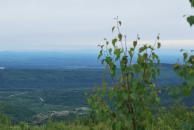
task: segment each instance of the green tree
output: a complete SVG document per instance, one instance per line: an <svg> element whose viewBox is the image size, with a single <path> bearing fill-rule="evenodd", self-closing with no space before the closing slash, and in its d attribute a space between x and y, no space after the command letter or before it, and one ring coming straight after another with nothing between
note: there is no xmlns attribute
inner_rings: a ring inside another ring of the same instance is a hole
<svg viewBox="0 0 194 130"><path fill-rule="evenodd" d="M116 25L112 27L112 31L115 36L110 42L105 38L103 43L99 45L100 49L98 58L101 59L102 64L106 66L109 70L112 77L118 76L119 74L119 79L116 79L116 81L111 89L107 89L105 84L101 91L99 91L88 100L89 103L94 111L92 112L96 113L98 121L108 121L112 127L113 130L130 130L128 129L137 130L144 130L153 120L152 108L160 102L159 91L156 87L155 83L153 82L157 77L159 73L159 69L160 61L158 56L155 51L161 47L160 38L158 34L156 41L153 45L147 44L139 45L140 39L139 34L136 39L130 45L127 41L127 37L121 32L121 28L122 22L116 18ZM109 101L105 100L107 97L107 92Z"/></svg>

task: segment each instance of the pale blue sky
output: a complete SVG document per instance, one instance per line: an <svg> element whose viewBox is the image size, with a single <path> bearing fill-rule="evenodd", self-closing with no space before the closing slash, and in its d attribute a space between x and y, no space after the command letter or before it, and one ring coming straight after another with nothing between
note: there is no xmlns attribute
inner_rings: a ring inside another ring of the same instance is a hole
<svg viewBox="0 0 194 130"><path fill-rule="evenodd" d="M144 40L152 40L160 32L162 40L194 40L194 27L190 28L188 24L183 16L194 12L191 8L188 0L0 0L0 51L9 51L48 50L54 51L61 50L71 50L94 49L101 40L105 37L111 38L111 27L114 23L113 18L118 15L124 24L124 31L129 35L128 39L133 40L138 32ZM192 41L189 41L191 46ZM182 46L185 46L183 42Z"/></svg>

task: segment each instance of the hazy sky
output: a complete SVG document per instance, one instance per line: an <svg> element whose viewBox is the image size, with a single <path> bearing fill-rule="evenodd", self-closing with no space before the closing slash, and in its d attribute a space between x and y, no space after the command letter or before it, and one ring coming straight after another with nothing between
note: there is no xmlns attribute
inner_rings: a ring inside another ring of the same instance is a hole
<svg viewBox="0 0 194 130"><path fill-rule="evenodd" d="M101 41L105 37L111 38L111 27L114 23L113 18L118 15L124 24L124 31L129 35L128 39L131 40L135 39L136 34L139 33L144 40L153 40L157 34L160 33L163 40L190 40L188 44L192 44L192 40L194 40L194 27L190 28L183 15L193 13L188 0L0 0L0 50L69 50L73 49L77 50L82 49L92 49L96 47L97 43Z"/></svg>

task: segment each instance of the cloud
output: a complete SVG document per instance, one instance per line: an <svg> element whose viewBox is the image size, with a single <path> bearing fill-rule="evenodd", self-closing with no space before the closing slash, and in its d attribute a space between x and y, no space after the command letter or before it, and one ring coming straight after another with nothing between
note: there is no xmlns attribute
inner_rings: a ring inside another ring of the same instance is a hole
<svg viewBox="0 0 194 130"><path fill-rule="evenodd" d="M8 0L4 1L0 1L0 50L58 50L72 48L79 49L96 47L97 43L99 42L105 37L111 38L111 26L114 24L113 17L118 16L123 20L125 29L123 31L129 35L129 39L134 39L137 33L140 33L143 39L147 40L154 39L157 34L161 32L161 38L165 40L167 39L176 40L193 39L194 29L191 29L182 16L184 14L190 13L190 6L188 2L180 0L165 0L161 1L151 0L82 0L17 0Z"/></svg>

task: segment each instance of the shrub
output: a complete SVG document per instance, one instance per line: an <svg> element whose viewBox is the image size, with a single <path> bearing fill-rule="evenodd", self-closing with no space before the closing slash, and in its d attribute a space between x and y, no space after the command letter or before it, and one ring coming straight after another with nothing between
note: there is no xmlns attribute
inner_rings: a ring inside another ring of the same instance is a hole
<svg viewBox="0 0 194 130"><path fill-rule="evenodd" d="M156 79L159 73L159 69L160 61L158 56L155 51L161 47L160 38L158 34L156 41L154 45L145 44L141 46L139 46L140 37L138 35L136 41L135 39L129 48L125 35L121 33L120 28L123 23L116 18L116 25L112 29L116 36L112 39L111 43L106 39L104 39L104 44L99 44L100 50L98 58L102 60L101 61L109 70L112 77L114 78L118 68L120 72L119 79L114 85L111 89L107 89L105 84L101 92L100 90L87 101L91 106L94 111L93 112L96 121L106 121L112 126L113 130L126 130L130 129L135 130L142 130L146 128L149 123L153 121L153 114L151 109L155 107L160 101L159 95L159 91L156 86L153 80ZM106 101L107 94L108 93L108 101Z"/></svg>

